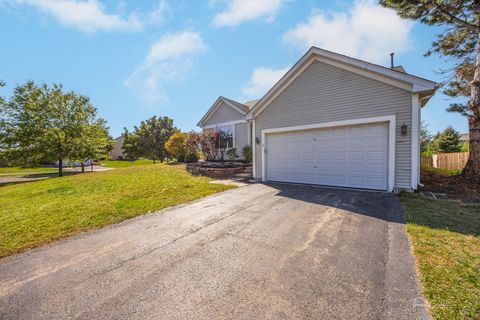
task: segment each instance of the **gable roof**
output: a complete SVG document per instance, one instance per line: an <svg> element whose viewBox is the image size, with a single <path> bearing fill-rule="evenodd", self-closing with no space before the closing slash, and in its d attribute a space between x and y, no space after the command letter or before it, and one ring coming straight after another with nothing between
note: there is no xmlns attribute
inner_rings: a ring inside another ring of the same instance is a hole
<svg viewBox="0 0 480 320"><path fill-rule="evenodd" d="M422 105L424 105L433 94L438 86L435 82L397 70L385 67L316 47L311 47L279 81L256 103L246 116L248 120L252 119L257 115L275 98L296 78L312 63L316 61L329 64L361 75L367 77L404 89L413 93L417 93L423 97Z"/></svg>
<svg viewBox="0 0 480 320"><path fill-rule="evenodd" d="M229 102L246 113L249 111L249 107L246 105L225 97L222 97L224 100Z"/></svg>
<svg viewBox="0 0 480 320"><path fill-rule="evenodd" d="M222 103L222 101L226 105L232 108L238 112L243 116L245 116L249 110L249 107L243 104L228 98L221 96L214 102L214 103L207 112L198 123L197 126L202 127L206 122L214 113L219 107Z"/></svg>
<svg viewBox="0 0 480 320"><path fill-rule="evenodd" d="M256 100L251 100L244 102L244 105L248 106L249 108L250 109L254 107L254 105L261 99L254 99Z"/></svg>

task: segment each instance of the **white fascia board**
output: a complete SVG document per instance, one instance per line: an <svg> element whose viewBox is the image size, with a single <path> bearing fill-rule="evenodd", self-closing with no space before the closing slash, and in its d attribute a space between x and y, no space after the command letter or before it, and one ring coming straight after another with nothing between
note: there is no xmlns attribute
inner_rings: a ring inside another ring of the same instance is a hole
<svg viewBox="0 0 480 320"><path fill-rule="evenodd" d="M214 124L205 126L201 126L202 129L213 129L222 126L234 125L236 124L247 123L247 121L245 120L237 120L235 121L219 123Z"/></svg>
<svg viewBox="0 0 480 320"><path fill-rule="evenodd" d="M378 65L343 55L329 51L314 47L311 52L322 56L348 64L367 70L380 74L385 76L412 84L414 92L418 91L433 90L437 84L435 82L422 78Z"/></svg>
<svg viewBox="0 0 480 320"><path fill-rule="evenodd" d="M215 102L212 106L197 124L197 126L203 128L203 123L205 123L218 108L220 106L221 102L225 102L224 103L238 112L243 116L245 116L246 112L240 109L225 99L223 98L225 97L220 96Z"/></svg>
<svg viewBox="0 0 480 320"><path fill-rule="evenodd" d="M433 93L438 85L432 81L400 72L353 58L325 50L313 46L257 103L246 115L246 119L252 119L263 111L266 106L277 96L297 77L312 63L315 61L323 62L386 83L414 93L417 92L425 92L429 91Z"/></svg>
<svg viewBox="0 0 480 320"><path fill-rule="evenodd" d="M205 122L209 119L211 115L215 112L219 105L222 100L222 97L219 97L210 108L197 124L198 127L202 127Z"/></svg>

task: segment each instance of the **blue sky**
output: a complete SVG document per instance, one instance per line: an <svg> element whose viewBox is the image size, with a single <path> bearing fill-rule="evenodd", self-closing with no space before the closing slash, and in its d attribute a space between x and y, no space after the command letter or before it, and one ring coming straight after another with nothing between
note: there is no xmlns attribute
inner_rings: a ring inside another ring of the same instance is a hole
<svg viewBox="0 0 480 320"><path fill-rule="evenodd" d="M89 96L98 110L99 115L108 121L112 135L116 137L123 131L123 126L128 128L153 115L166 115L174 119L175 125L185 131L196 129L196 123L220 94L241 101L258 98L312 45L353 56L367 61L389 66L389 52L396 52L395 61L410 73L439 82L447 79L436 71L451 67L451 62L437 56L426 58L422 56L441 29L402 20L389 10L381 8L371 1L253 0L152 0L146 1L92 0L0 0L0 78L7 82L7 86L0 90L0 95L9 96L14 86L29 79L42 82L63 84L65 88ZM433 133L450 125L462 132L467 132L467 121L465 117L445 112L450 100L439 92L422 111L422 116Z"/></svg>

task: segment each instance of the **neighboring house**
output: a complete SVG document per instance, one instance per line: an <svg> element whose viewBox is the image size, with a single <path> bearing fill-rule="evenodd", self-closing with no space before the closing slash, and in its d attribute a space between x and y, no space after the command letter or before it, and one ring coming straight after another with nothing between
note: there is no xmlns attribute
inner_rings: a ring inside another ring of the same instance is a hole
<svg viewBox="0 0 480 320"><path fill-rule="evenodd" d="M202 128L216 128L220 130L233 130L234 142L232 146L253 145L253 177L262 181L276 181L391 191L406 189L417 189L420 179L420 137L421 109L435 92L437 86L435 82L408 74L402 69L384 67L318 48L312 47L259 101L242 104L220 96L198 124Z"/></svg>
<svg viewBox="0 0 480 320"><path fill-rule="evenodd" d="M464 133L460 134L460 140L462 144L469 143L470 138L469 137L469 133Z"/></svg>
<svg viewBox="0 0 480 320"><path fill-rule="evenodd" d="M121 136L115 139L114 138L114 142L113 149L110 151L109 156L110 158L116 160L121 160L125 158L122 149L124 140L123 136Z"/></svg>

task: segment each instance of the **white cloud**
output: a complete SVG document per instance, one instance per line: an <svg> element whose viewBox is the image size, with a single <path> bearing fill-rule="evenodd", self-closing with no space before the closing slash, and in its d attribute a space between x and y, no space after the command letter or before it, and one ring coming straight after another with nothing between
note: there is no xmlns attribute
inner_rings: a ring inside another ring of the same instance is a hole
<svg viewBox="0 0 480 320"><path fill-rule="evenodd" d="M255 68L249 81L242 89L242 93L248 97L253 98L259 98L263 96L290 68L278 69L272 69L264 67L258 67L260 68Z"/></svg>
<svg viewBox="0 0 480 320"><path fill-rule="evenodd" d="M174 34L168 34L164 36L152 46L147 56L147 62L152 62L165 60L194 52L204 51L206 47L199 33L188 31L184 31Z"/></svg>
<svg viewBox="0 0 480 320"><path fill-rule="evenodd" d="M125 86L133 89L146 101L147 105L151 106L164 103L169 100L164 88L165 84L184 80L191 71L193 64L193 57L197 54L204 52L207 48L200 34L192 31L183 31L173 34L169 34L165 35L153 44L145 58L144 62L132 72L125 82Z"/></svg>
<svg viewBox="0 0 480 320"><path fill-rule="evenodd" d="M226 9L215 16L213 21L214 25L221 27L226 26L235 26L243 22L253 20L260 18L264 18L268 21L273 20L278 12L283 3L284 0L229 0ZM217 0L209 2L213 4L220 2Z"/></svg>
<svg viewBox="0 0 480 320"><path fill-rule="evenodd" d="M157 8L149 14L145 16L137 13L133 13L125 17L119 14L111 13L107 13L104 5L99 0L11 0L10 3L15 5L27 5L38 9L51 15L64 25L72 27L87 33L93 33L97 31L112 31L116 30L129 31L142 29L146 23L158 24L161 20L162 22L168 10L167 4L162 0Z"/></svg>
<svg viewBox="0 0 480 320"><path fill-rule="evenodd" d="M151 12L148 15L148 19L147 19L149 24L156 25L158 26L162 24L170 17L171 13L171 9L167 2L165 0L161 0L157 7Z"/></svg>
<svg viewBox="0 0 480 320"><path fill-rule="evenodd" d="M387 60L390 52L402 53L409 49L409 33L414 23L401 19L393 10L384 8L370 1L357 1L349 12L322 13L311 16L308 22L299 24L282 36L285 43L292 44L303 50L314 46L374 62L381 63Z"/></svg>

